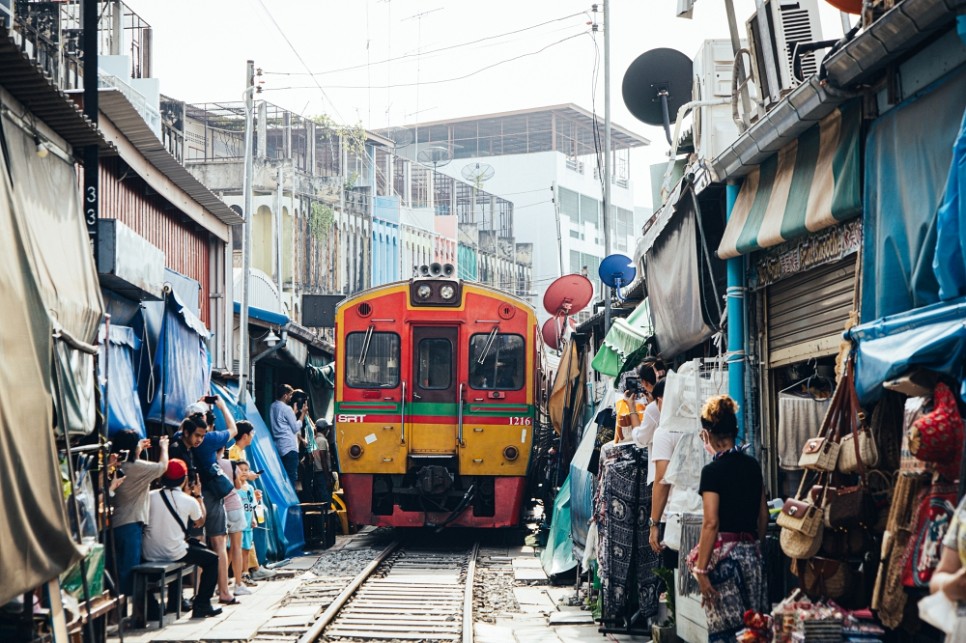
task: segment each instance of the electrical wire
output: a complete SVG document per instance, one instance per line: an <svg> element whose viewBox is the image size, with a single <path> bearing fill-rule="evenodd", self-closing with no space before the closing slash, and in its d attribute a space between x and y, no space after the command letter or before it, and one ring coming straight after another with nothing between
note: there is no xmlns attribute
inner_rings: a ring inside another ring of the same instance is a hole
<svg viewBox="0 0 966 643"><path fill-rule="evenodd" d="M444 79L406 83L391 84L382 86L373 86L374 89L386 89L441 84L463 80L502 65L527 57L537 55L551 48L584 35L587 31L581 31L551 43L539 49L496 62L460 76ZM311 90L312 86L290 86L275 88L264 88L263 91L281 91L307 89ZM329 85L330 89L369 89L367 85Z"/></svg>
<svg viewBox="0 0 966 643"><path fill-rule="evenodd" d="M319 76L356 70L371 65L380 65L416 57L423 57L455 49L479 44L487 41L521 33L554 23L563 21L577 16L586 15L586 12L578 12L569 15L560 17L516 30L484 37L474 40L420 52L410 53L388 58L375 62L355 65L318 72L272 72L268 71L262 72L266 75L299 76Z"/></svg>

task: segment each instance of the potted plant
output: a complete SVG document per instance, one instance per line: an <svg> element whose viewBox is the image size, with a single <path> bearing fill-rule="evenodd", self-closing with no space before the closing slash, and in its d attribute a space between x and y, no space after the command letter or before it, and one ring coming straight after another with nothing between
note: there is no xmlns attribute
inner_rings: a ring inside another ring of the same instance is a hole
<svg viewBox="0 0 966 643"><path fill-rule="evenodd" d="M667 610L667 617L664 621L656 623L652 625L652 641L655 643L676 643L677 640L675 622L675 603L674 580L674 573L672 569L662 567L655 570L654 573L663 583L665 587L664 600Z"/></svg>

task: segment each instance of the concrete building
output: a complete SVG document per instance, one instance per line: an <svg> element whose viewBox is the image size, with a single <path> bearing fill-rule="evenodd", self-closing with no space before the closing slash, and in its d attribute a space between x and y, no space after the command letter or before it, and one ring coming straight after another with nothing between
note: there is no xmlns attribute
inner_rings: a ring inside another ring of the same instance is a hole
<svg viewBox="0 0 966 643"><path fill-rule="evenodd" d="M386 132L398 142L413 141L406 146L397 146L397 153L413 159L431 152L454 160L438 169L453 178L480 177L477 187L510 201L512 208L500 207L491 200L477 199L472 209L460 213L461 234L489 255L479 258L479 280L501 283L508 290L515 288L541 312L544 289L559 275L586 271L597 285L597 268L605 253L602 211L603 186L596 149L602 150L603 119L575 105L569 104L422 123ZM618 125L612 125L611 143L613 160L611 227L613 252L632 254L640 222L635 221L633 184L630 179L630 149L648 144L649 140ZM532 260L532 274L524 279L514 268ZM480 235L474 237L465 226L478 226ZM487 166L492 167L492 178L484 178ZM470 257L468 244L461 256ZM522 282L533 282L524 288Z"/></svg>

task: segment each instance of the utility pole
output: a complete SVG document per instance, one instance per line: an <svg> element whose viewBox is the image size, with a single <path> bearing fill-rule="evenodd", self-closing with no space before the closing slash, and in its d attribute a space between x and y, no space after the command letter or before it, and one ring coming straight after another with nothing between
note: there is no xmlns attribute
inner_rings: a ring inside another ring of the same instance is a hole
<svg viewBox="0 0 966 643"><path fill-rule="evenodd" d="M283 165L280 163L277 169L277 183L275 213L275 260L276 282L280 304L281 304L283 295L282 258L282 210L283 188Z"/></svg>
<svg viewBox="0 0 966 643"><path fill-rule="evenodd" d="M84 0L82 7L82 24L83 30L82 45L84 54L83 63L84 91L84 114L95 126L99 128L98 80L98 2L94 0ZM84 147L84 215L86 227L93 246L97 247L97 222L99 215L99 149L97 143Z"/></svg>
<svg viewBox="0 0 966 643"><path fill-rule="evenodd" d="M555 220L555 224L558 244L558 277L562 277L564 273L563 253L561 229L561 222L559 210L559 200L558 187L555 180L551 186Z"/></svg>
<svg viewBox="0 0 966 643"><path fill-rule="evenodd" d="M254 161L253 138L253 115L255 83L253 61L248 59L246 70L246 86L244 94L245 114L243 201L243 212L244 216L242 245L243 253L243 273L240 315L240 338L239 365L240 371L238 403L244 408L247 403L247 389L251 374L248 325L250 284L253 202L253 169Z"/></svg>
<svg viewBox="0 0 966 643"><path fill-rule="evenodd" d="M603 0L604 42L604 88L605 98L604 177L603 211L602 222L604 229L604 235L605 257L610 255L612 246L611 235L611 172L611 98L610 75L610 23L609 0ZM604 330L605 334L610 328L610 306L611 298L606 286L602 284L604 295L605 311Z"/></svg>

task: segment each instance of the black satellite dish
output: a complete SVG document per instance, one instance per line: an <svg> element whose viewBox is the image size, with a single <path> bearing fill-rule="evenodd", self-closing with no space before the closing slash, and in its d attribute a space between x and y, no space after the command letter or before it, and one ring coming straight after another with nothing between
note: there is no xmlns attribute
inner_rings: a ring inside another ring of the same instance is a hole
<svg viewBox="0 0 966 643"><path fill-rule="evenodd" d="M632 62L625 73L622 84L622 93L625 105L634 117L648 124L658 126L663 125L669 145L673 145L670 130L671 116L676 116L678 109L692 100L692 83L693 65L690 58L677 50L666 48L658 48L643 53Z"/></svg>

